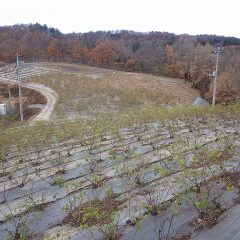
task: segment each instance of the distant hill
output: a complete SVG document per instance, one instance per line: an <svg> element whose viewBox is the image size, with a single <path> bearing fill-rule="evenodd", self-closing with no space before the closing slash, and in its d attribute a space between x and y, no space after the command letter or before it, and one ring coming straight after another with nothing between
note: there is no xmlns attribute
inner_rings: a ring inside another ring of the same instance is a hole
<svg viewBox="0 0 240 240"><path fill-rule="evenodd" d="M238 94L240 87L240 39L233 37L228 37L212 35L201 35L193 36L185 34L177 35L166 32L153 32L143 33L123 30L119 31L101 31L85 33L80 33L62 34L58 29L35 23L37 24L6 26L0 27L0 61L8 63L15 61L15 55L17 51L22 54L22 60L27 61L58 61L79 63L88 65L120 70L141 72L183 78L187 72L194 87L198 88L206 99L211 99L212 93L212 78L210 75L214 72L216 58L212 54L212 50L218 46L223 46L225 50L224 54L220 56L219 67L219 83L217 100L223 102L231 101L238 98Z"/></svg>

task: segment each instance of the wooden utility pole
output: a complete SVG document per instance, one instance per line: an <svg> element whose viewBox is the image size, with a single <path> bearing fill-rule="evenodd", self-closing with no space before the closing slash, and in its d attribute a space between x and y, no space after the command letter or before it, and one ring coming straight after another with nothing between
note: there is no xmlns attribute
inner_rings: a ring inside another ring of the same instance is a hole
<svg viewBox="0 0 240 240"><path fill-rule="evenodd" d="M12 113L11 99L11 94L10 89L8 89L8 93L9 97L8 96L9 108L9 115L13 114Z"/></svg>
<svg viewBox="0 0 240 240"><path fill-rule="evenodd" d="M23 123L23 112L22 99L21 84L20 76L19 61L19 55L17 52L16 59L16 71L18 84L19 90L19 98L20 114L20 122Z"/></svg>
<svg viewBox="0 0 240 240"><path fill-rule="evenodd" d="M216 47L218 48L214 50L213 53L215 53L217 57L216 60L216 64L214 76L214 82L213 91L213 95L212 106L215 106L216 96L217 80L218 68L219 58L219 54L224 52L224 48L222 47Z"/></svg>

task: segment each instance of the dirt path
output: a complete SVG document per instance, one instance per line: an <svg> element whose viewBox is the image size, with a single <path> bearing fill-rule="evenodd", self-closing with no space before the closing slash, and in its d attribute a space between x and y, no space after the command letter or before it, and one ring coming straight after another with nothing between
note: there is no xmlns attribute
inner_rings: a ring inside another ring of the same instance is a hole
<svg viewBox="0 0 240 240"><path fill-rule="evenodd" d="M45 86L41 84L31 83L27 84L23 84L23 86L40 92L45 96L47 100L47 104L44 107L39 114L31 118L31 121L48 120L49 120L52 113L54 109L54 107L57 101L57 97L58 97L57 93L50 88Z"/></svg>
<svg viewBox="0 0 240 240"><path fill-rule="evenodd" d="M47 100L47 103L38 115L32 117L30 121L49 120L52 113L58 97L57 93L48 87L45 86L41 84L31 83L27 83L29 84L22 84L22 86L27 88L35 90L39 92L45 96ZM16 84L17 84L17 81L8 79L9 78L0 77L0 81L9 83L10 82Z"/></svg>

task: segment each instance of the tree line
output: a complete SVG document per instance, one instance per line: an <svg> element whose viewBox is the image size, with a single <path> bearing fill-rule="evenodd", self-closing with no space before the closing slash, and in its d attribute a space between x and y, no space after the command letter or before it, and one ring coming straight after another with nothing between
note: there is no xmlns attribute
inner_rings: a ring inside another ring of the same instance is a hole
<svg viewBox="0 0 240 240"><path fill-rule="evenodd" d="M228 37L212 35L201 35L193 36L185 34L177 35L166 32L151 32L143 33L123 30L119 31L102 31L83 33L77 33L63 34L58 29L36 23L36 24L6 26L0 27L0 61L10 63L15 61L15 55L17 51L22 54L23 61L60 61L83 64L87 64L91 66L127 71L141 72L172 77L183 78L187 73L188 80L192 81L194 87L198 88L205 99L211 99L213 74L216 58L212 53L213 49L218 46L224 46L225 50L224 54L220 56L219 69L219 83L217 100L227 102L238 98L238 94L240 87L239 73L240 57L240 39L233 37Z"/></svg>

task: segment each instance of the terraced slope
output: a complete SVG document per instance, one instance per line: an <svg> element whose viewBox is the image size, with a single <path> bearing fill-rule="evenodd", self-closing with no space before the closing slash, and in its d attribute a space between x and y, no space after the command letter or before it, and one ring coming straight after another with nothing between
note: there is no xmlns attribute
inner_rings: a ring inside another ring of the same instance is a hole
<svg viewBox="0 0 240 240"><path fill-rule="evenodd" d="M38 76L46 74L54 71L55 70L51 70L45 67L40 64L36 63L21 63L20 66L21 80L23 80L23 82L26 78L34 76ZM2 78L6 78L10 80L17 80L15 64L10 64L0 68L0 77Z"/></svg>
<svg viewBox="0 0 240 240"><path fill-rule="evenodd" d="M22 82L22 86L31 89L35 90L41 93L45 96L47 100L47 104L43 107L41 111L37 116L33 116L31 119L32 121L41 120L49 120L52 113L58 97L56 93L51 89L46 86L40 84L34 83L25 83L25 79L43 75L54 71L41 66L38 64L26 63L28 64L21 64L20 71L20 78ZM15 66L13 63L12 65L8 65L1 68L0 69L0 81L4 81L10 83L17 83L17 79Z"/></svg>
<svg viewBox="0 0 240 240"><path fill-rule="evenodd" d="M168 121L159 123L146 124L132 128L121 129L116 135L105 132L99 139L88 134L87 138L71 138L67 136L65 141L61 142L56 141L56 137L49 135L52 144L46 143L45 147L32 142L32 147L26 152L17 152L17 148L2 156L1 166L0 189L1 193L0 198L0 239L4 239L9 233L13 235L18 231L35 239L86 239L104 239L111 229L121 233L121 239L158 239L153 236L148 238L141 238L143 232L155 234L162 229L157 225L143 223L149 219L149 206L156 206L173 198L186 188L194 186L185 173L192 169L199 176L198 181L217 175L223 171L218 165L224 166L228 171L239 166L240 140L240 134L239 121L233 120L199 118L190 122L186 121ZM177 220L169 234L173 237L177 237L194 232L194 227L189 229L189 222L198 216L196 210L185 216L185 221ZM108 212L100 212L96 206L101 203L110 206ZM135 227L136 221L140 221L141 227ZM234 155L227 151L227 149L234 149ZM89 209L88 213L83 216L85 209ZM221 158L222 154L227 152L229 154ZM224 189L224 185L219 185L219 189ZM107 213L109 218L104 217ZM112 200L107 203L108 198ZM83 228L78 227L83 224Z"/></svg>

